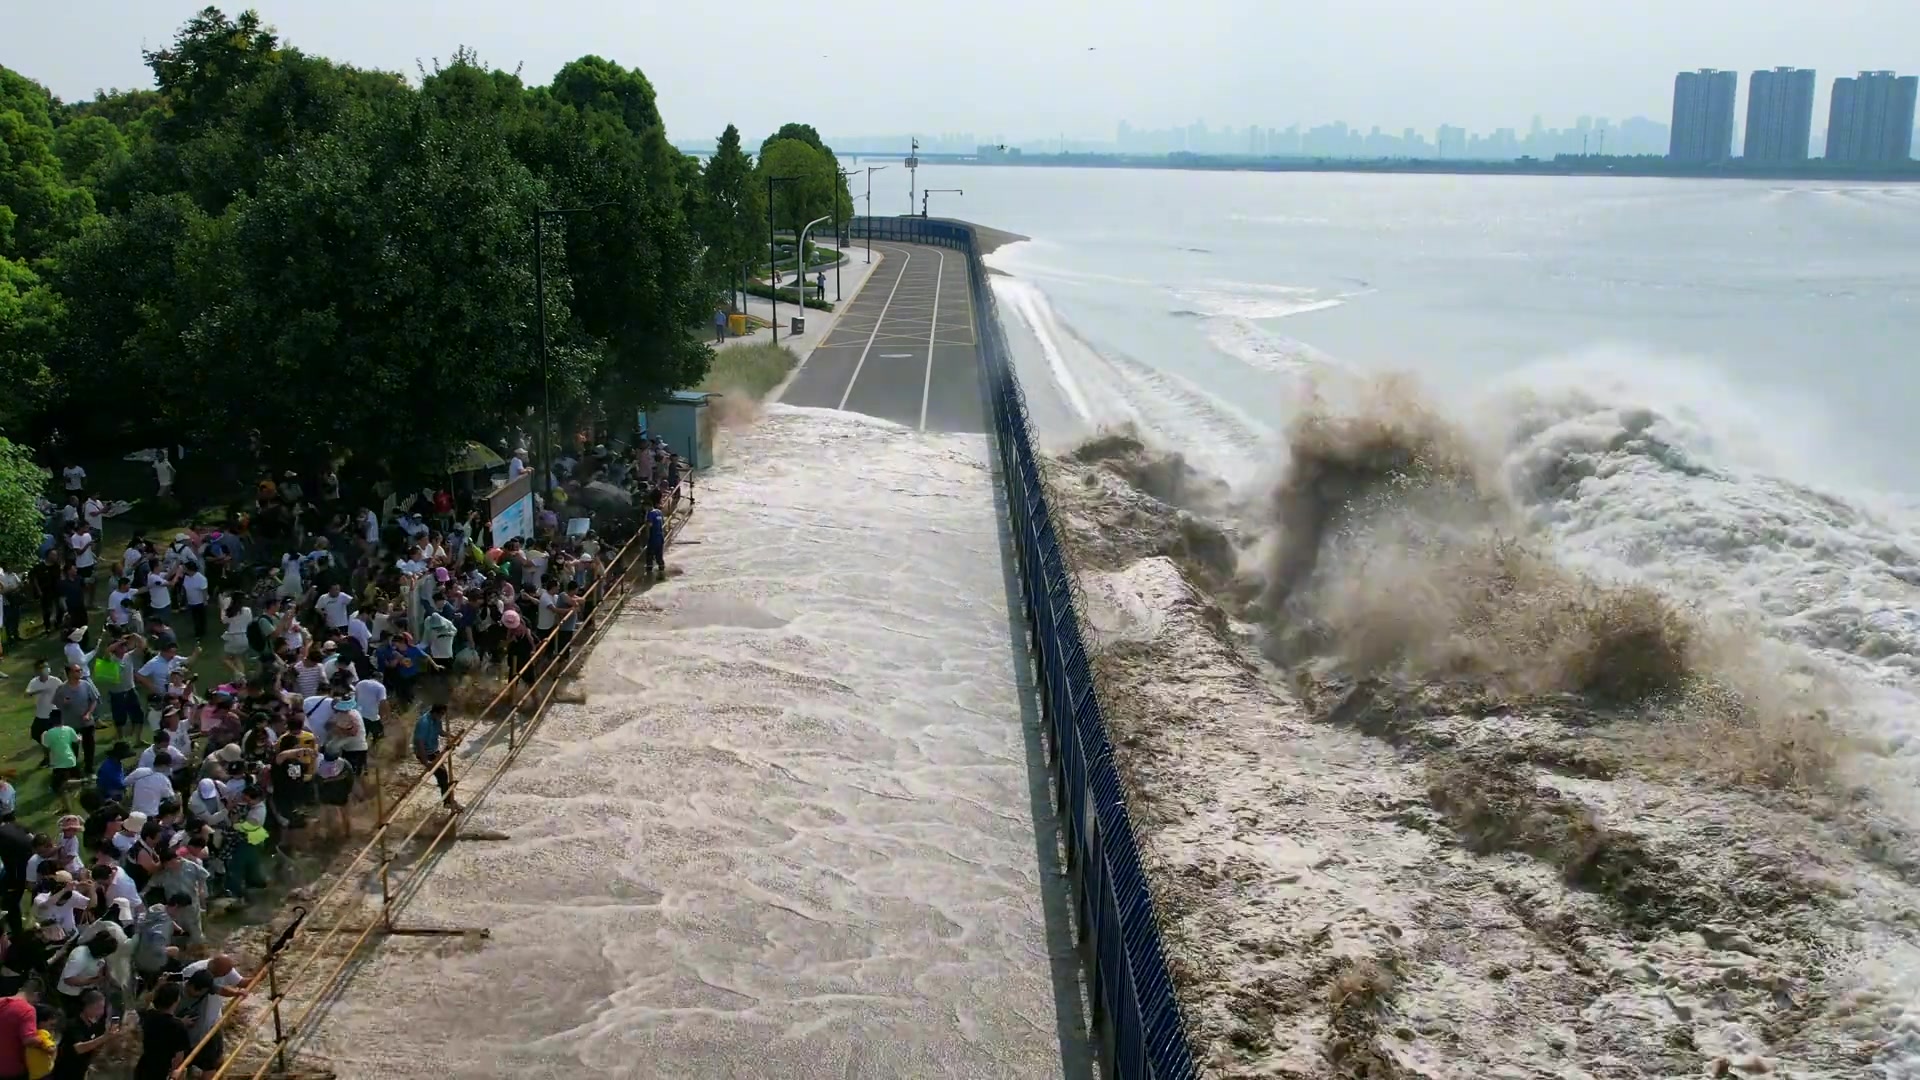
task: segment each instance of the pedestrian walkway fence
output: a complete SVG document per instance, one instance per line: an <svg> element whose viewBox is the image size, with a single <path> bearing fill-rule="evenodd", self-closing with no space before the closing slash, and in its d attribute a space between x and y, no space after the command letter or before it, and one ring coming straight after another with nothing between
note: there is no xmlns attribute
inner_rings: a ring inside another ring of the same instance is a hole
<svg viewBox="0 0 1920 1080"><path fill-rule="evenodd" d="M423 767L380 761L386 748L376 747L368 779L375 803L376 825L359 850L329 867L333 883L314 899L291 909L293 917L274 936L261 966L243 985L255 1007L245 1012L230 1007L171 1074L172 1080L184 1080L197 1056L217 1041L220 1065L202 1074L204 1079L324 1076L293 1071L292 1061L299 1037L317 1022L316 1011L335 997L370 943L389 936L486 937L487 928L408 925L399 918L406 902L416 893L435 854L457 839L465 813L432 812L412 797L426 789L423 799L437 796L432 774L445 770L453 793L469 792L469 808L493 787L532 739L557 691L614 620L629 595L640 585L645 530L621 547L587 591L589 607L567 648L560 650L558 635L548 635L486 704L463 710L455 705L440 755ZM668 515L668 541L674 539L694 509L693 479L673 494ZM462 751L472 760L501 743L506 752L488 771L472 776L455 774L455 754ZM368 919L361 898L369 878L376 879L380 909ZM411 742L411 717L387 725L387 741ZM396 865L412 868L396 881ZM305 1002L297 1012L288 999ZM266 989L265 1002L253 991Z"/></svg>
<svg viewBox="0 0 1920 1080"><path fill-rule="evenodd" d="M1089 970L1093 1022L1105 1071L1124 1080L1186 1080L1197 1075L1167 966L1150 890L1142 867L1072 592L1071 574L1055 530L1022 393L972 226L964 222L916 217L862 217L852 222L848 233L855 238L945 246L967 253L993 437L1004 483L1025 610L1037 672L1058 813L1066 838L1066 859L1074 884L1078 934Z"/></svg>

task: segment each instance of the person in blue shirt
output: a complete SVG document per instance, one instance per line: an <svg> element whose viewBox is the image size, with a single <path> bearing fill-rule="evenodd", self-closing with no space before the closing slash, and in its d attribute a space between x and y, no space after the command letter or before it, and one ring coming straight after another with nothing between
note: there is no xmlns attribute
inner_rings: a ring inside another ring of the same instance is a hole
<svg viewBox="0 0 1920 1080"><path fill-rule="evenodd" d="M121 740L113 745L98 768L96 776L96 790L102 801L118 801L124 793L126 788L123 760L132 753L130 745Z"/></svg>
<svg viewBox="0 0 1920 1080"><path fill-rule="evenodd" d="M415 642L411 634L402 633L400 637L390 672L391 680L399 680L399 685L394 688L402 704L411 702L415 686L419 677L430 671L438 670L438 665L433 661L424 647Z"/></svg>
<svg viewBox="0 0 1920 1080"><path fill-rule="evenodd" d="M421 710L415 724L412 740L412 748L417 760L425 767L430 767L440 755L444 731L442 719L443 706L430 703ZM465 810L453 797L451 775L447 764L443 762L432 773L442 796L443 806L455 813L460 813Z"/></svg>
<svg viewBox="0 0 1920 1080"><path fill-rule="evenodd" d="M646 543L642 571L643 575L652 572L657 568L660 578L664 579L665 575L664 557L666 517L656 504L648 510L646 517Z"/></svg>

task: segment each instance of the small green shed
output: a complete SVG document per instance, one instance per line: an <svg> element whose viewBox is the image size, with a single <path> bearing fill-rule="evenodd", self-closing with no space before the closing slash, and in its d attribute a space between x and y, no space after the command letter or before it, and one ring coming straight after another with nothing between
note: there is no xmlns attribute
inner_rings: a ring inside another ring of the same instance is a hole
<svg viewBox="0 0 1920 1080"><path fill-rule="evenodd" d="M672 451L684 458L693 469L707 469L713 461L714 421L709 404L711 398L719 395L704 392L676 391L666 401L649 411L641 412L637 419L639 429L651 435L659 436Z"/></svg>

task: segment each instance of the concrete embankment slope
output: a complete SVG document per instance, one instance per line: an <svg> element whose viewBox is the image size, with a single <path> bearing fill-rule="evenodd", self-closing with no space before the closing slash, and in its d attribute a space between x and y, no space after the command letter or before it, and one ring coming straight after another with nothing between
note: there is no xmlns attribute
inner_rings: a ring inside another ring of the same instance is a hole
<svg viewBox="0 0 1920 1080"><path fill-rule="evenodd" d="M776 406L751 429L727 436L724 464L702 479L698 508L670 556L675 576L635 601L583 667L584 704L557 707L471 823L508 839L458 845L436 866L408 910L410 921L492 927L492 940L468 949L394 939L381 947L314 1040L341 1075L371 1080L433 1073L453 1077L1025 1078L1062 1076L1062 1050L1028 758L1033 722L1019 697L988 443L982 434L928 434L854 414Z"/></svg>

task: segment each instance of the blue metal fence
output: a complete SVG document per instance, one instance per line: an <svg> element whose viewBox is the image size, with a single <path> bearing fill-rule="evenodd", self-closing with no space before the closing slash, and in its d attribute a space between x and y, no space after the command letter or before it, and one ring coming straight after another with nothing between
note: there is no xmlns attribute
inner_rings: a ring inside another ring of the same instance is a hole
<svg viewBox="0 0 1920 1080"><path fill-rule="evenodd" d="M1139 857L1070 586L1070 573L1055 533L1024 401L972 228L965 223L912 217L856 219L849 238L942 245L967 252L981 356L1002 474L1005 481L1027 617L1035 654L1060 820L1067 833L1067 862L1075 883L1079 931L1090 971L1093 1021L1108 1074L1128 1080L1186 1080L1197 1075L1174 994L1148 884Z"/></svg>

